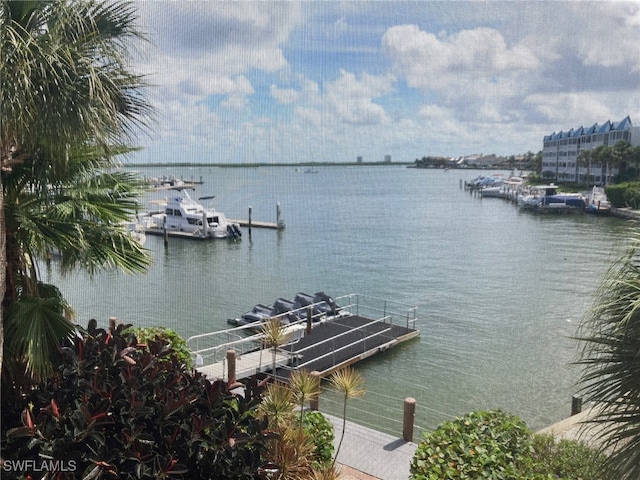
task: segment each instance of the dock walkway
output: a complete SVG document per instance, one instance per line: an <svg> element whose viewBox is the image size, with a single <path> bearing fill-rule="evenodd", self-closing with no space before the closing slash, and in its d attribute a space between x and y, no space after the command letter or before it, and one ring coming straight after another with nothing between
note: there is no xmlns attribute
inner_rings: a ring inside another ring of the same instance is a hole
<svg viewBox="0 0 640 480"><path fill-rule="evenodd" d="M418 445L412 442L408 442L394 436L366 427L347 420L343 442L337 457L337 463L346 467L341 470L344 480L371 480L375 479L388 480L407 480L410 476L410 465ZM342 419L323 413L325 417L331 421L334 427L334 447L336 447L342 432Z"/></svg>
<svg viewBox="0 0 640 480"><path fill-rule="evenodd" d="M239 380L254 375L272 370L274 361L271 349L262 349L255 351L246 353L237 357L236 368L236 379ZM226 378L226 361L196 367L196 369L211 379L221 379ZM276 353L275 363L277 368L290 364L292 360L291 354L280 351Z"/></svg>

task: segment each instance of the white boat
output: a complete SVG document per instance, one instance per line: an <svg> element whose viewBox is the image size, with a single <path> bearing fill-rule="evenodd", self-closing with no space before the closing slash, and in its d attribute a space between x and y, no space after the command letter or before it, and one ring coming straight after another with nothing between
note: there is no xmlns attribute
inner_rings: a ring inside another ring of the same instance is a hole
<svg viewBox="0 0 640 480"><path fill-rule="evenodd" d="M242 235L238 224L228 222L224 214L211 207L205 208L195 200L191 198L184 187L174 187L176 193L162 202L165 210L158 212L150 212L144 215L140 219L145 231L149 233L161 234L165 232L177 235L198 238L237 238ZM212 197L201 197L200 200L214 198Z"/></svg>
<svg viewBox="0 0 640 480"><path fill-rule="evenodd" d="M518 196L517 203L519 207L526 209L556 211L562 210L563 211L573 210L578 211L585 211L586 203L582 195L578 193L557 193L557 186L553 184L542 185L531 187L528 194L523 194Z"/></svg>
<svg viewBox="0 0 640 480"><path fill-rule="evenodd" d="M141 224L135 220L123 222L123 224L133 239L142 245L144 245L146 238L145 230Z"/></svg>
<svg viewBox="0 0 640 480"><path fill-rule="evenodd" d="M481 197L489 197L500 198L503 196L504 188L501 186L495 186L493 187L486 187L479 190Z"/></svg>
<svg viewBox="0 0 640 480"><path fill-rule="evenodd" d="M592 190L591 194L588 195L588 203L587 210L589 213L606 214L610 213L611 205L606 196L604 188L594 186Z"/></svg>

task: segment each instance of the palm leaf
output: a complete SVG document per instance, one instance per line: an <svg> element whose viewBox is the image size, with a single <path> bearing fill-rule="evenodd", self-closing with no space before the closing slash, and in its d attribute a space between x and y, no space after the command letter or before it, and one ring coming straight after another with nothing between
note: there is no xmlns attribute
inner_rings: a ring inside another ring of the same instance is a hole
<svg viewBox="0 0 640 480"><path fill-rule="evenodd" d="M596 294L596 298L581 327L579 339L583 347L578 363L584 367L580 380L581 392L587 402L592 402L598 407L590 422L600 426L602 434L602 448L611 454L609 464L617 478L640 478L640 233L635 232L630 239L630 245L627 251L608 271Z"/></svg>
<svg viewBox="0 0 640 480"><path fill-rule="evenodd" d="M58 356L60 342L64 339L72 337L76 327L63 314L66 305L60 298L52 297L44 299L30 296L13 303L5 320L5 348L13 360L18 360L17 364L23 364L24 372L15 372L16 366L14 365L14 375L23 373L35 380L43 379L52 373L52 360Z"/></svg>

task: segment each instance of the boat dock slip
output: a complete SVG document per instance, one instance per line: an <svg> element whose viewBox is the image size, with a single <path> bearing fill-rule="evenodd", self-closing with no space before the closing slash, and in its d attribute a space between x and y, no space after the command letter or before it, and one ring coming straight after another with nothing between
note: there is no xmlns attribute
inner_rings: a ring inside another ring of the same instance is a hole
<svg viewBox="0 0 640 480"><path fill-rule="evenodd" d="M228 380L227 352L234 350L236 358L235 379L253 375L271 373L275 364L277 376L285 380L293 370L317 371L321 377L327 376L336 370L351 365L421 335L416 328L416 308L394 302L356 294L352 294L335 299L340 308L336 315L314 315L311 308L295 310L282 315L282 319L297 315L303 317L302 312L309 316L288 324L285 329L291 334L290 341L277 349L277 355L274 362L273 349L264 344L264 336L256 331L256 323L191 337L186 341L196 359L196 368L212 379L220 378Z"/></svg>
<svg viewBox="0 0 640 480"><path fill-rule="evenodd" d="M243 227L250 227L272 229L284 229L285 227L283 223L269 222L251 220L253 221L249 222L249 220L229 219L230 222L236 223Z"/></svg>

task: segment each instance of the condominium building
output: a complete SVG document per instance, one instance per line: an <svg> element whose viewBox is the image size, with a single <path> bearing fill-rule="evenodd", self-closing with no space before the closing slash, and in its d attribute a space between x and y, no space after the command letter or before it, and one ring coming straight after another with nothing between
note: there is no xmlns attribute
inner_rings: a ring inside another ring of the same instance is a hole
<svg viewBox="0 0 640 480"><path fill-rule="evenodd" d="M580 127L544 136L543 144L542 175L561 181L583 183L589 167L590 181L598 185L603 185L611 181L607 176L614 177L619 172L615 167L607 172L607 166L599 163L592 163L590 167L579 165L577 159L581 151L595 148L601 145L613 146L619 141L623 140L634 146L640 145L640 127L634 127L631 120L629 116L618 122L608 121L601 125L595 124L589 127Z"/></svg>

